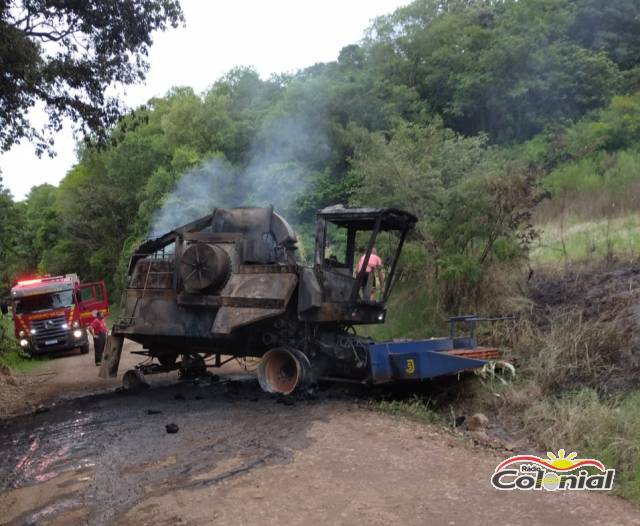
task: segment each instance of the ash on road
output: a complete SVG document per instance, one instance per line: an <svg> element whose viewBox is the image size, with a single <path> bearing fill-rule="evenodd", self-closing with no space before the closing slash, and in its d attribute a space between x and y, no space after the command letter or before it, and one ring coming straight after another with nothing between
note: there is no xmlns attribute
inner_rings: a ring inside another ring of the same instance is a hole
<svg viewBox="0 0 640 526"><path fill-rule="evenodd" d="M0 523L5 524L319 524L530 524L640 524L640 511L617 498L599 494L532 492L498 492L490 486L489 477L504 455L473 447L467 442L436 427L379 414L350 399L333 395L334 390L289 405L261 392L253 379L230 381L223 375L219 382L179 383L172 377L159 380L150 390L124 395L110 391L63 400L46 411L0 420ZM80 356L63 358L56 363L89 361ZM169 435L164 426L175 422L180 431ZM95 367L85 366L87 377L96 374Z"/></svg>

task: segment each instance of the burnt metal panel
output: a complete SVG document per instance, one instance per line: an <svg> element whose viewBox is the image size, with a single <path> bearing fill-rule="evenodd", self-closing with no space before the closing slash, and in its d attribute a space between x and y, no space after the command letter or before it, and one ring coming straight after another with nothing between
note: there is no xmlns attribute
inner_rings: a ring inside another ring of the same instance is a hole
<svg viewBox="0 0 640 526"><path fill-rule="evenodd" d="M297 275L293 273L246 273L242 274L233 274L223 289L220 293L220 297L279 299L287 302L297 283Z"/></svg>
<svg viewBox="0 0 640 526"><path fill-rule="evenodd" d="M178 236L187 232L193 232L202 230L211 224L213 216L214 215L210 214L182 226L157 238L148 240L140 245L133 254L130 260L128 271L129 276L139 260L151 255L174 242Z"/></svg>
<svg viewBox="0 0 640 526"><path fill-rule="evenodd" d="M203 338L211 338L210 329L216 314L216 309L185 309L178 304L176 295L173 290L148 290L130 289L126 291L124 311L127 315L122 317L113 333L154 335L163 336L189 336Z"/></svg>
<svg viewBox="0 0 640 526"><path fill-rule="evenodd" d="M179 294L177 300L179 304L183 306L200 307L247 307L284 309L286 307L285 302L281 299L259 298L233 297L223 297L215 295L190 294L184 292Z"/></svg>
<svg viewBox="0 0 640 526"><path fill-rule="evenodd" d="M315 271L311 268L305 267L301 267L299 272L300 278L300 285L298 291L298 312L303 312L311 308L320 306L322 302L322 290Z"/></svg>
<svg viewBox="0 0 640 526"><path fill-rule="evenodd" d="M417 222L417 217L408 212L393 208L347 208L342 205L336 205L318 210L318 217L342 227L349 227L358 230L372 230L379 217L381 221L380 226L380 230L408 230L414 227Z"/></svg>
<svg viewBox="0 0 640 526"><path fill-rule="evenodd" d="M318 272L323 291L323 301L328 302L349 302L352 290L356 280L347 269L325 269Z"/></svg>
<svg viewBox="0 0 640 526"><path fill-rule="evenodd" d="M128 287L132 289L169 289L173 288L173 280L174 264L173 260L167 259L143 259L138 262L130 279Z"/></svg>
<svg viewBox="0 0 640 526"><path fill-rule="evenodd" d="M230 243L238 241L242 239L242 235L238 233L218 233L207 231L199 232L186 233L181 236L185 241L195 241L209 243Z"/></svg>
<svg viewBox="0 0 640 526"><path fill-rule="evenodd" d="M282 314L284 309L247 308L229 307L221 307L218 311L215 321L211 330L213 335L218 336L230 335L232 331L240 327L259 321Z"/></svg>
<svg viewBox="0 0 640 526"><path fill-rule="evenodd" d="M292 273L297 273L299 267L295 265L241 265L237 271L238 274L259 274Z"/></svg>
<svg viewBox="0 0 640 526"><path fill-rule="evenodd" d="M214 211L212 223L212 228L213 232L226 233L240 233L246 238L260 239L263 233L271 232L271 223L273 211L272 207L263 208L251 207L241 207L232 209L222 208L218 208Z"/></svg>
<svg viewBox="0 0 640 526"><path fill-rule="evenodd" d="M374 324L383 323L386 316L386 311L382 305L369 305L361 303L329 303L325 302L318 307L311 308L299 314L299 318L303 321L310 322L339 322L347 324Z"/></svg>
<svg viewBox="0 0 640 526"><path fill-rule="evenodd" d="M233 274L220 294L223 301L233 300L234 303L247 306L224 306L219 309L212 330L212 334L230 334L234 329L247 324L284 313L290 298L298 282L297 274L291 273L244 273L246 274ZM281 308L252 307L250 302L270 302L277 301L281 302Z"/></svg>

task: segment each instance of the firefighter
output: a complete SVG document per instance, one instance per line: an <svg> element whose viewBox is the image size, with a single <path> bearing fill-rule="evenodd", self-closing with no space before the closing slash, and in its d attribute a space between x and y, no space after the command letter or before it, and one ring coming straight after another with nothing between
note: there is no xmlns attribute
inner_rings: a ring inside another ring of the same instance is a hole
<svg viewBox="0 0 640 526"><path fill-rule="evenodd" d="M93 337L95 358L95 362L96 366L101 365L102 355L105 346L108 330L101 311L97 311L92 322L88 328Z"/></svg>
<svg viewBox="0 0 640 526"><path fill-rule="evenodd" d="M364 299L369 301L376 292L377 286L377 282L379 282L379 288L382 289L383 283L382 260L377 254L377 248L373 247L366 269L365 279L362 284L363 298ZM356 275L359 273L363 265L366 254L363 254L358 262L356 270Z"/></svg>

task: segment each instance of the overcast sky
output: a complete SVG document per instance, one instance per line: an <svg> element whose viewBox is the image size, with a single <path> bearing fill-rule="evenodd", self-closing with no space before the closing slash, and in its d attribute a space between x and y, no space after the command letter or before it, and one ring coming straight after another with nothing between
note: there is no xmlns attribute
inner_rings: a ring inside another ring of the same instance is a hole
<svg viewBox="0 0 640 526"><path fill-rule="evenodd" d="M172 86L181 85L191 86L199 92L204 90L227 71L236 66L254 66L264 79L274 73L291 72L315 63L335 60L342 47L360 40L373 18L394 11L397 7L408 4L409 0L269 0L181 0L186 20L186 27L157 34L150 55L151 68L145 84L128 87L123 99L132 107L143 103L153 96L162 95ZM66 129L57 136L55 148L58 157L38 159L29 143L20 144L0 157L3 184L10 189L15 198L22 199L32 186L44 183L58 184L76 160L74 151L75 143L70 129ZM40 115L35 115L34 122L38 122Z"/></svg>

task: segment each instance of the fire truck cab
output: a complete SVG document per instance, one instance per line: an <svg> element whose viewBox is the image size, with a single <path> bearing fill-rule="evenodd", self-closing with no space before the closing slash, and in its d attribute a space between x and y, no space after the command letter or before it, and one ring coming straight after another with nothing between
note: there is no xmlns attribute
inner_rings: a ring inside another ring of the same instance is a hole
<svg viewBox="0 0 640 526"><path fill-rule="evenodd" d="M101 311L106 318L109 311L107 294L104 281L82 284L76 274L68 274L63 276L46 276L20 281L11 289L9 303L12 307L15 335L24 351L31 355L44 354L79 348L83 354L89 352L89 344L86 327L91 324L97 311ZM2 310L6 313L6 304Z"/></svg>

